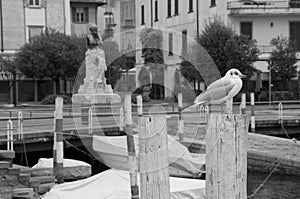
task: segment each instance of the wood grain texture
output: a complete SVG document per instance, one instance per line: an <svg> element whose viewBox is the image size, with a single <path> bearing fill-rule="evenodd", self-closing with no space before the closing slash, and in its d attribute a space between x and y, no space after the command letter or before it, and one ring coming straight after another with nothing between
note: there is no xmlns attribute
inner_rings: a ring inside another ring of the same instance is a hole
<svg viewBox="0 0 300 199"><path fill-rule="evenodd" d="M140 118L141 122L139 126L139 140L140 162L140 176L141 198L146 199L170 199L170 185L169 181L168 160L167 128L166 123L166 117L158 116L144 116Z"/></svg>
<svg viewBox="0 0 300 199"><path fill-rule="evenodd" d="M247 143L246 145L247 136L248 118L244 115L220 114L211 114L209 121L207 130L206 145L206 193L208 199L213 199L218 198L223 199L246 199L247 197L246 185L247 179Z"/></svg>

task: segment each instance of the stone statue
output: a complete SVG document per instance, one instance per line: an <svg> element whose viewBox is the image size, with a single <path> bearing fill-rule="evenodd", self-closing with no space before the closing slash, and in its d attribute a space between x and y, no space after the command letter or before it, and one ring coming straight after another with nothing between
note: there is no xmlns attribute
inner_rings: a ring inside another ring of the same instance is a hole
<svg viewBox="0 0 300 199"><path fill-rule="evenodd" d="M83 93L87 94L94 93L103 93L105 92L106 84L105 72L107 69L105 58L105 54L102 48L102 43L101 38L98 34L98 30L96 25L91 25L90 29L90 33L87 37L87 46L88 50L86 52L85 56L86 76L84 80L84 86L79 89L79 93Z"/></svg>
<svg viewBox="0 0 300 199"><path fill-rule="evenodd" d="M96 25L91 25L89 31L90 29L90 34L88 34L87 39L87 46L88 50L86 51L85 58L85 64L86 74L83 85L80 85L78 93L73 95L72 98L73 103L82 104L92 103L96 104L119 103L121 100L119 95L114 93L110 84L106 84L105 72L107 69L104 50L103 51L101 38L98 34L98 29Z"/></svg>

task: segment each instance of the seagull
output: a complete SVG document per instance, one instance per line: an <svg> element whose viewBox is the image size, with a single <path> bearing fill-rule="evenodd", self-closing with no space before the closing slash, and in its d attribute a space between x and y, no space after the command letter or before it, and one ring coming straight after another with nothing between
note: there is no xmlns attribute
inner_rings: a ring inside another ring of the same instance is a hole
<svg viewBox="0 0 300 199"><path fill-rule="evenodd" d="M221 104L227 100L228 99L232 98L238 94L242 87L243 83L241 79L242 78L247 77L241 73L238 69L233 68L226 72L225 76L218 80L217 80L209 85L206 90L196 97L194 104L196 105L208 103L215 104Z"/></svg>

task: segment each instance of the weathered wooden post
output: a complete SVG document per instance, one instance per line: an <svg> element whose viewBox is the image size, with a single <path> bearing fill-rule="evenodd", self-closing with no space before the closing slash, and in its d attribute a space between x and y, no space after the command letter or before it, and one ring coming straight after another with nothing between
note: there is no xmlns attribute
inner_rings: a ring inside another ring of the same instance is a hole
<svg viewBox="0 0 300 199"><path fill-rule="evenodd" d="M184 135L184 122L182 117L182 113L183 99L182 93L178 93L178 114L179 116L178 121L179 119L178 123L179 121L178 126L178 131L179 141L182 142L184 138L183 139Z"/></svg>
<svg viewBox="0 0 300 199"><path fill-rule="evenodd" d="M119 115L120 113L120 118L119 131L123 132L124 130L124 110L122 106L120 107L120 111Z"/></svg>
<svg viewBox="0 0 300 199"><path fill-rule="evenodd" d="M18 140L24 139L23 138L23 114L21 110L18 114Z"/></svg>
<svg viewBox="0 0 300 199"><path fill-rule="evenodd" d="M125 95L124 107L125 113L125 131L127 135L127 141L128 157L130 172L130 178L131 194L131 198L134 199L138 199L139 197L139 190L137 177L138 169L137 160L135 152L135 148L133 135L132 126L132 116L131 99L131 95L126 94L128 95Z"/></svg>
<svg viewBox="0 0 300 199"><path fill-rule="evenodd" d="M211 114L210 117L207 128L206 143L206 199L213 199L220 198L229 199L246 199L247 197L247 139L248 120L246 115L226 114Z"/></svg>
<svg viewBox="0 0 300 199"><path fill-rule="evenodd" d="M55 101L55 127L54 136L53 155L53 173L57 180L59 184L64 182L63 171L63 159L64 155L63 136L63 98L61 97L57 97Z"/></svg>
<svg viewBox="0 0 300 199"><path fill-rule="evenodd" d="M281 102L278 104L278 112L279 124L282 124L283 116L283 106Z"/></svg>
<svg viewBox="0 0 300 199"><path fill-rule="evenodd" d="M254 133L255 133L255 100L254 93L251 93L250 95L251 111L251 132Z"/></svg>
<svg viewBox="0 0 300 199"><path fill-rule="evenodd" d="M88 115L88 134L93 134L93 113L92 108L89 108Z"/></svg>
<svg viewBox="0 0 300 199"><path fill-rule="evenodd" d="M138 115L139 117L143 115L143 100L141 95L138 95L137 98L137 109Z"/></svg>
<svg viewBox="0 0 300 199"><path fill-rule="evenodd" d="M241 114L246 114L246 94L244 93L242 93L241 98L240 113Z"/></svg>
<svg viewBox="0 0 300 199"><path fill-rule="evenodd" d="M166 116L142 116L140 121L139 128L139 138L140 176L141 198L144 199L151 199L155 198L164 199L170 199L170 187L168 165L168 152L167 135Z"/></svg>

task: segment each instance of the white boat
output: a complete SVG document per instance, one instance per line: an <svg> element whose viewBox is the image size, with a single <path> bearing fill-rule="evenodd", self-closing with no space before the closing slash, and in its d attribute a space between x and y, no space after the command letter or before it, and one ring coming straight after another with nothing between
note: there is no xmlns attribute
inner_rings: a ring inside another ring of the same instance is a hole
<svg viewBox="0 0 300 199"><path fill-rule="evenodd" d="M126 199L131 198L130 187L129 172L111 169L98 174L93 176L86 179L60 184L55 185L50 191L41 197L43 199L80 199L84 198L91 199ZM170 185L170 199L205 199L205 180L180 178L174 177L169 177Z"/></svg>
<svg viewBox="0 0 300 199"><path fill-rule="evenodd" d="M170 176L182 177L197 178L201 177L204 172L205 168L205 154L196 154L190 153L186 147L180 143L170 136L168 136L169 172ZM128 160L127 144L126 140L126 136L93 136L93 148L99 156L103 163L111 168L122 170L129 171ZM138 138L135 134L134 139L136 153L138 154Z"/></svg>
<svg viewBox="0 0 300 199"><path fill-rule="evenodd" d="M91 176L91 165L82 161L70 159L63 159L63 175L65 180L74 180L86 178ZM34 176L44 176L53 175L53 158L40 158L37 164L32 167L31 170L31 175Z"/></svg>

